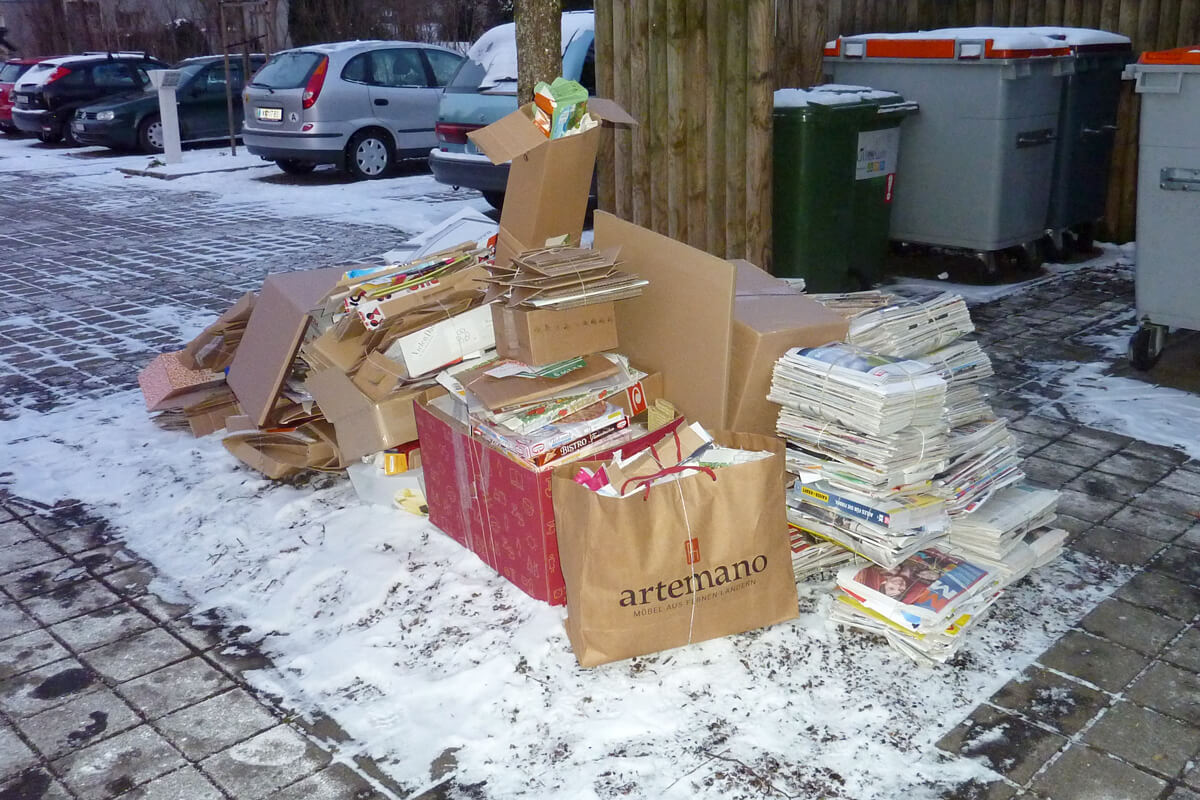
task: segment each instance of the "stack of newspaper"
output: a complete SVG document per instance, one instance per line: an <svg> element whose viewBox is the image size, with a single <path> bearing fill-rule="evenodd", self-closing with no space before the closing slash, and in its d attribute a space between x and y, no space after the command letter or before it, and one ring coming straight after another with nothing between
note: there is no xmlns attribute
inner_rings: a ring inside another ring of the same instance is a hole
<svg viewBox="0 0 1200 800"><path fill-rule="evenodd" d="M973 513L958 517L951 522L949 539L952 545L989 558L1004 559L1030 531L1050 525L1055 519L1059 492L1019 484L1002 489Z"/></svg>
<svg viewBox="0 0 1200 800"><path fill-rule="evenodd" d="M811 293L807 296L847 319L851 319L861 314L893 304L896 300L896 295L876 290L844 293Z"/></svg>
<svg viewBox="0 0 1200 800"><path fill-rule="evenodd" d="M990 359L976 341L959 340L930 353L916 356L915 360L938 366L941 376L948 382L945 404L946 421L952 428L994 416L987 397L979 383L994 374Z"/></svg>
<svg viewBox="0 0 1200 800"><path fill-rule="evenodd" d="M789 530L793 569L797 581L824 577L830 570L856 558L852 552L835 543L813 534L802 526L790 523Z"/></svg>
<svg viewBox="0 0 1200 800"><path fill-rule="evenodd" d="M891 434L910 426L936 427L941 426L946 384L934 366L925 363L882 356L843 344L831 344L819 348L791 348L775 365L769 400L805 415L840 424L871 435Z"/></svg>
<svg viewBox="0 0 1200 800"><path fill-rule="evenodd" d="M808 484L798 483L789 490L787 497L789 523L805 532L831 542L885 567L895 567L914 554L943 537L948 530L950 522L943 499L929 495L916 495L883 499L838 489L823 481Z"/></svg>
<svg viewBox="0 0 1200 800"><path fill-rule="evenodd" d="M908 358L932 352L958 339L963 335L975 330L965 303L960 296L946 291L926 298L902 300L887 306L859 315L851 320L846 342L870 351Z"/></svg>
<svg viewBox="0 0 1200 800"><path fill-rule="evenodd" d="M990 570L959 555L937 548L928 548L917 553L894 568L886 569L878 565L847 566L839 570L837 582L839 592L830 617L837 624L882 635L896 649L920 662L944 662L962 645L962 633L974 624L999 596L1003 581Z"/></svg>

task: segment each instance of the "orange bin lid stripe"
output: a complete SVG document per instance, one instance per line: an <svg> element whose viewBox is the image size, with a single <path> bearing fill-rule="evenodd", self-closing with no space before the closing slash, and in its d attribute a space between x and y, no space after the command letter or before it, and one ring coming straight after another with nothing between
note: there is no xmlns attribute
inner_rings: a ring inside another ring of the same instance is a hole
<svg viewBox="0 0 1200 800"><path fill-rule="evenodd" d="M955 55L955 41L951 39L868 39L866 43L866 53L867 57L890 58L954 59Z"/></svg>
<svg viewBox="0 0 1200 800"><path fill-rule="evenodd" d="M1145 52L1140 56L1139 63L1148 64L1175 64L1200 65L1200 45L1195 45L1188 47L1182 47L1160 51Z"/></svg>

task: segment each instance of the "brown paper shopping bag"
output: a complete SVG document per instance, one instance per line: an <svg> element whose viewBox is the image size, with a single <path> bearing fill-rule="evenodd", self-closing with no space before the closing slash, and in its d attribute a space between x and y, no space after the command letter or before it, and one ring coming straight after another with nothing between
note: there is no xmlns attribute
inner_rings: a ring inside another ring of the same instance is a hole
<svg viewBox="0 0 1200 800"><path fill-rule="evenodd" d="M721 445L772 452L770 458L712 470L698 470L623 498L602 496L571 480L582 466L599 467L599 462L570 464L554 470L552 491L559 551L567 592L567 633L580 665L587 667L770 625L798 616L798 602L788 539L783 485L784 449L780 439L758 435L719 432L714 438Z"/></svg>

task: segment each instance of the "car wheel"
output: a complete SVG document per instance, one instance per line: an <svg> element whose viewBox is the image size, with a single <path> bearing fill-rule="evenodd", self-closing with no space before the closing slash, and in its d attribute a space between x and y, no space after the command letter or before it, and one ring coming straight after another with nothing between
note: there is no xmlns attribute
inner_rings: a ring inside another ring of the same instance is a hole
<svg viewBox="0 0 1200 800"><path fill-rule="evenodd" d="M61 128L61 140L66 146L77 147L82 146L78 139L76 138L72 129L69 119L67 122L64 122Z"/></svg>
<svg viewBox="0 0 1200 800"><path fill-rule="evenodd" d="M496 210L502 210L505 194L504 192L494 191L482 191L483 199Z"/></svg>
<svg viewBox="0 0 1200 800"><path fill-rule="evenodd" d="M290 175L305 175L314 171L317 165L313 162L309 162L292 159L277 159L275 163L278 165L281 170Z"/></svg>
<svg viewBox="0 0 1200 800"><path fill-rule="evenodd" d="M355 134L347 145L346 156L346 168L351 175L359 179L376 179L384 176L393 165L394 157L392 143L388 141L385 134L375 130L366 130Z"/></svg>
<svg viewBox="0 0 1200 800"><path fill-rule="evenodd" d="M58 142L61 136L57 133L53 133L39 132L36 137L42 142L46 144L52 144Z"/></svg>
<svg viewBox="0 0 1200 800"><path fill-rule="evenodd" d="M163 127L159 115L151 115L142 120L138 128L138 142L142 151L149 154L162 153L164 145Z"/></svg>

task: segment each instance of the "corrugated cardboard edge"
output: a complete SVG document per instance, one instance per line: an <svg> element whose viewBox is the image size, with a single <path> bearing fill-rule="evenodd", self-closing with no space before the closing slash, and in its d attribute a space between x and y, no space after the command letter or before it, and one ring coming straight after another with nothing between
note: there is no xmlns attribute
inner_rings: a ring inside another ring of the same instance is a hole
<svg viewBox="0 0 1200 800"><path fill-rule="evenodd" d="M595 247L620 246L625 269L649 281L642 296L617 302L618 334L624 354L641 369L664 374L664 393L685 416L712 429L726 427L736 269L727 261L598 210L595 215Z"/></svg>

